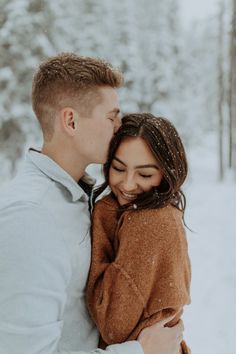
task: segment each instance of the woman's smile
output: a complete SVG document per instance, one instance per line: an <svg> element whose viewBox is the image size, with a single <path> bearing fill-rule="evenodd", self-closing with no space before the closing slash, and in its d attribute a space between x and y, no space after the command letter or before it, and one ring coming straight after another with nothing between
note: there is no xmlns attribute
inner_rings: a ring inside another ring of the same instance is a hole
<svg viewBox="0 0 236 354"><path fill-rule="evenodd" d="M136 199L138 195L138 193L130 193L123 191L120 190L118 191L122 197L123 198L127 200L127 201L131 201Z"/></svg>

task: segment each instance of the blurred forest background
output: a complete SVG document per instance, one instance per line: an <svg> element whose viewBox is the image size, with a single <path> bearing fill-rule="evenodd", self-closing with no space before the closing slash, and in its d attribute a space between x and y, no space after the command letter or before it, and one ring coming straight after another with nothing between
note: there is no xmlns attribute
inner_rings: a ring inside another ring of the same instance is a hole
<svg viewBox="0 0 236 354"><path fill-rule="evenodd" d="M50 0L0 0L0 160L1 164L0 183L15 174L18 165L28 145L40 142L41 137L38 126L31 109L30 97L32 76L38 64L46 57L60 52L71 51L86 55L103 57L124 72L126 80L126 87L120 91L120 101L123 112L132 111L147 111L167 117L175 123L185 141L187 148L201 145L210 136L217 140L217 168L216 179L222 179L236 170L236 29L235 0L218 0L214 15L204 20L193 23L187 27L182 24L180 13L180 0L159 1L155 0Z"/></svg>

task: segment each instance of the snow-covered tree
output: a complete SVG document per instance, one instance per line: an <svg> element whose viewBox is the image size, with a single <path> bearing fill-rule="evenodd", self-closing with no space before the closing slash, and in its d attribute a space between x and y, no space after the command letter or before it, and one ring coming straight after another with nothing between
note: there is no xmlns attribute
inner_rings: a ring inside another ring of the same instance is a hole
<svg viewBox="0 0 236 354"><path fill-rule="evenodd" d="M0 63L0 87L3 94L1 97L1 104L0 123L9 119L18 119L22 122L26 120L30 126L28 118L32 115L30 105L30 97L32 77L33 72L40 60L54 52L53 43L51 42L50 33L48 29L52 22L52 17L46 1L28 0L13 0L5 1L1 6L0 29L0 46L1 50Z"/></svg>
<svg viewBox="0 0 236 354"><path fill-rule="evenodd" d="M44 58L59 52L71 51L84 55L102 57L121 69L125 73L126 87L120 90L120 103L123 111L147 111L166 116L174 122L188 143L192 144L200 139L207 130L217 129L217 101L218 97L217 72L218 45L217 38L217 22L214 18L196 24L187 31L182 28L179 17L178 0L157 1L153 0L99 0L53 0L49 2L45 0L0 0L0 85L1 91L0 102L1 106L0 125L9 120L17 120L27 137L38 129L31 110L30 97L32 76L36 66Z"/></svg>

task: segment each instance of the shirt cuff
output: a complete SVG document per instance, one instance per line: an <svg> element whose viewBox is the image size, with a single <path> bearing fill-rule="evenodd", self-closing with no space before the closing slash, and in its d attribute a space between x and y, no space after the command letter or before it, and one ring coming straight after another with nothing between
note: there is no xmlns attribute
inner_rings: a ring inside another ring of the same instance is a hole
<svg viewBox="0 0 236 354"><path fill-rule="evenodd" d="M116 354L144 354L144 352L140 343L136 340L132 341L128 341L121 344L116 344L108 346L106 349Z"/></svg>

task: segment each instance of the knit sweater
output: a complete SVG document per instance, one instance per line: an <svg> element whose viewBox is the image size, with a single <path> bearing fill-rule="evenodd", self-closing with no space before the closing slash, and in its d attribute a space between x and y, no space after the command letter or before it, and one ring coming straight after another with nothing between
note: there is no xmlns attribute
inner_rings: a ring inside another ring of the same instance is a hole
<svg viewBox="0 0 236 354"><path fill-rule="evenodd" d="M118 203L109 195L96 203L94 210L92 224L92 260L86 294L87 304L91 315L98 327L104 344L118 343L127 340L136 339L143 328L151 325L171 315L176 315L168 326L176 324L179 320L183 310L183 306L190 303L189 289L190 285L190 267L185 232L182 220L182 213L176 208L170 205L159 209L135 210L125 211L117 221L117 213ZM180 353L191 353L183 340L181 344Z"/></svg>

